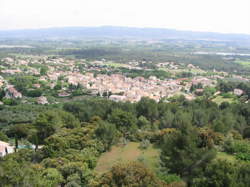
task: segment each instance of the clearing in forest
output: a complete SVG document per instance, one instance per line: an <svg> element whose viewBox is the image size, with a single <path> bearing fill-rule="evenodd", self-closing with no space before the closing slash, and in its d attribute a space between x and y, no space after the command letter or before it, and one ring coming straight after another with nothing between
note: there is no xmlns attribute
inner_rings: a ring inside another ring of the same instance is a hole
<svg viewBox="0 0 250 187"><path fill-rule="evenodd" d="M101 173L108 171L114 165L120 162L135 161L140 161L144 163L147 167L153 170L156 170L159 164L159 150L155 148L151 145L146 149L140 149L139 147L140 143L135 142L131 142L124 146L113 146L110 151L102 154L98 161L97 165L95 169L96 172Z"/></svg>

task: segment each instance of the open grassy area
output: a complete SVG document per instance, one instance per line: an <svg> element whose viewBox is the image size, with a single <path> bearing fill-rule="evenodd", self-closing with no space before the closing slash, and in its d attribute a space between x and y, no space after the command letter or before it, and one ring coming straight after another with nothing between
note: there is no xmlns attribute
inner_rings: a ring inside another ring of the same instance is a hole
<svg viewBox="0 0 250 187"><path fill-rule="evenodd" d="M248 61L236 60L235 63L239 64L245 67L250 67L250 60Z"/></svg>
<svg viewBox="0 0 250 187"><path fill-rule="evenodd" d="M118 163L119 162L135 161L138 160L142 162L149 168L155 171L159 163L159 150L158 150L151 145L146 149L144 150L139 149L139 147L140 143L136 142L131 142L124 146L113 146L110 151L103 154L98 161L95 171L99 173L102 173L110 169L113 165Z"/></svg>
<svg viewBox="0 0 250 187"><path fill-rule="evenodd" d="M216 159L220 159L230 161L231 162L235 162L236 160L235 156L227 154L228 153L222 152L218 152L217 155Z"/></svg>
<svg viewBox="0 0 250 187"><path fill-rule="evenodd" d="M173 73L174 73L189 72L195 74L199 74L206 73L206 71L199 69L188 69L190 68L182 69L175 69L177 70L173 69L170 69L164 68L165 70L170 72Z"/></svg>
<svg viewBox="0 0 250 187"><path fill-rule="evenodd" d="M219 105L224 102L232 103L236 101L235 100L234 98L225 98L222 96L218 96L212 100L214 102L218 104Z"/></svg>
<svg viewBox="0 0 250 187"><path fill-rule="evenodd" d="M124 68L128 67L128 65L120 63L110 62L105 62L105 65L115 68L124 67Z"/></svg>

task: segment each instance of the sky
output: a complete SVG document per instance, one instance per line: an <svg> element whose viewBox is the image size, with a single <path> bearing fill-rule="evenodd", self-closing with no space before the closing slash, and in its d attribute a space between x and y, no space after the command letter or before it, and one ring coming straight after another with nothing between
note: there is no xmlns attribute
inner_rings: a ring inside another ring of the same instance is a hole
<svg viewBox="0 0 250 187"><path fill-rule="evenodd" d="M164 28L169 28L181 30L206 31L228 33L245 33L250 34L250 0L0 0L0 30L35 28L64 27L67 26L102 26L106 25L119 26L141 27Z"/></svg>

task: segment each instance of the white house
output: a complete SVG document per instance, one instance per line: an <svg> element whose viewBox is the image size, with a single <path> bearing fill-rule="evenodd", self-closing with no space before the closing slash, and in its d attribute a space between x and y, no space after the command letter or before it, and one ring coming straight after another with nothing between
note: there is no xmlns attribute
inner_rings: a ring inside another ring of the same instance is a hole
<svg viewBox="0 0 250 187"><path fill-rule="evenodd" d="M2 157L10 153L13 153L14 151L14 147L9 145L10 144L2 141L0 141L0 157Z"/></svg>

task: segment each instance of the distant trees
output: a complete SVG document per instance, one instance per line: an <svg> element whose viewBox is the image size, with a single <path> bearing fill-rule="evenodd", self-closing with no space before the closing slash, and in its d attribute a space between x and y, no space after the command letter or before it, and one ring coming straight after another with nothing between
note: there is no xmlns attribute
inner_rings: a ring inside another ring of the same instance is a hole
<svg viewBox="0 0 250 187"><path fill-rule="evenodd" d="M48 66L42 66L40 69L40 75L46 75L49 69Z"/></svg>
<svg viewBox="0 0 250 187"><path fill-rule="evenodd" d="M27 93L28 89L32 87L32 84L38 83L38 81L36 77L32 76L23 75L19 75L17 76L13 76L15 77L11 78L10 83L14 85L17 90L21 92L21 93L25 95Z"/></svg>

